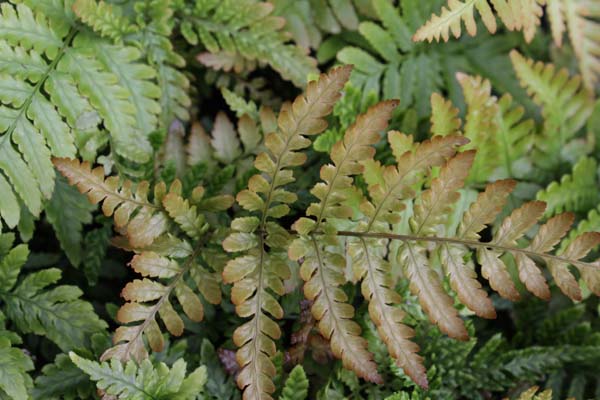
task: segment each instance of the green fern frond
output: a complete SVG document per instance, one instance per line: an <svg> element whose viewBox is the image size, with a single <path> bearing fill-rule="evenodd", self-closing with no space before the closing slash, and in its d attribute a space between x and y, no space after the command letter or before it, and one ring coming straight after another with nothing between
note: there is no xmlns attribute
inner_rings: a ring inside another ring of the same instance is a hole
<svg viewBox="0 0 600 400"><path fill-rule="evenodd" d="M102 36L113 40L122 42L124 37L130 34L138 31L138 27L132 24L127 17L122 16L122 10L116 6L101 1L89 0L76 0L73 5L73 11L84 23L92 28L96 32Z"/></svg>
<svg viewBox="0 0 600 400"><path fill-rule="evenodd" d="M29 399L28 391L32 385L32 380L27 372L33 370L34 366L32 360L20 349L11 346L10 339L0 336L0 396L16 400L25 400Z"/></svg>
<svg viewBox="0 0 600 400"><path fill-rule="evenodd" d="M287 378L279 400L304 400L308 397L308 392L309 382L304 371L303 367L300 365L296 365L298 366L294 367Z"/></svg>
<svg viewBox="0 0 600 400"><path fill-rule="evenodd" d="M70 262L75 266L79 266L84 256L83 239L83 226L92 222L92 212L96 208L89 203L85 197L78 192L76 188L70 186L64 178L58 177L55 183L55 188L52 197L45 207L47 221L48 220L53 227L57 237Z"/></svg>
<svg viewBox="0 0 600 400"><path fill-rule="evenodd" d="M113 359L110 363L105 362L99 363L85 359L70 351L69 356L73 363L97 382L97 387L107 395L134 400L153 399L194 400L201 393L207 380L207 372L205 367L201 366L186 376L186 362L180 359L173 364L172 368L161 362L155 366L148 360L144 360L138 365L131 361L127 362L124 367L120 360Z"/></svg>
<svg viewBox="0 0 600 400"><path fill-rule="evenodd" d="M472 169L470 179L476 182L483 182L492 180L526 176L527 166L523 159L531 149L533 142L532 137L534 125L533 120L521 120L524 114L523 107L513 105L512 97L508 94L503 95L500 99L492 95L491 82L480 77L472 77L462 73L457 73L457 79L462 88L467 108L464 127L464 135L471 141L464 149L477 149L477 154Z"/></svg>
<svg viewBox="0 0 600 400"><path fill-rule="evenodd" d="M134 5L136 16L135 20L127 14L126 9L121 6L100 1L90 0L76 0L72 8L80 20L100 35L107 37L118 44L124 43L139 48L143 53L143 57L155 72L156 88L146 84L137 87L138 94L132 93L137 110L137 117L140 122L140 110L150 111L152 116L160 113L160 126L164 129L168 128L172 121L176 118L183 120L189 120L188 108L192 105L188 92L190 84L188 79L180 69L186 65L185 60L175 52L170 37L174 27L173 19L174 5L169 1L157 1L139 2ZM158 104L152 104L143 97L148 95L152 98L158 98ZM135 72L123 69L123 74Z"/></svg>
<svg viewBox="0 0 600 400"><path fill-rule="evenodd" d="M565 211L581 212L586 211L594 207L600 201L600 193L597 187L597 162L592 158L586 157L579 160L574 166L571 174L565 175L561 178L560 182L554 181L548 187L537 194L537 199L547 203L546 215L550 216Z"/></svg>
<svg viewBox="0 0 600 400"><path fill-rule="evenodd" d="M285 29L291 33L298 44L304 47L317 49L321 43L324 35L328 33L333 34L339 33L344 29L352 31L357 29L359 24L358 11L359 4L351 0L275 0L273 3L275 7L274 14L284 17L286 21Z"/></svg>
<svg viewBox="0 0 600 400"><path fill-rule="evenodd" d="M542 107L542 115L544 119L543 140L538 140L538 147L543 154L540 161L547 166L552 164L552 159L560 158L561 149L585 124L594 109L594 93L582 86L581 76L570 77L566 69L556 70L554 65L537 62L525 58L514 49L510 55L515 71L522 85L532 97L534 102ZM543 157L549 159L544 163Z"/></svg>
<svg viewBox="0 0 600 400"><path fill-rule="evenodd" d="M61 277L61 270L54 268L32 272L20 278L22 268L28 258L29 252L26 245L22 244L10 249L14 240L14 234L3 234L0 239L5 250L0 255L0 299L4 304L4 311L8 319L12 321L19 331L26 333L32 333L45 336L54 342L63 350L67 350L84 347L89 342L90 336L94 333L103 331L106 327L106 323L98 318L94 312L91 304L79 299L82 293L78 287L65 285L48 288L58 282Z"/></svg>
<svg viewBox="0 0 600 400"><path fill-rule="evenodd" d="M209 0L196 4L190 15L183 15L182 29L185 33L185 38L193 44L201 42L210 53L239 54L251 61L266 62L284 78L290 80L296 85L302 87L306 85L306 80L308 75L315 72L315 63L313 59L307 56L302 48L288 42L288 38L281 30L285 22L283 18L272 15L273 5L269 3L257 2L250 0L227 0L223 1Z"/></svg>
<svg viewBox="0 0 600 400"><path fill-rule="evenodd" d="M344 64L351 64L355 67L352 77L352 83L363 91L363 103L372 92L382 99L400 99L400 112L414 107L420 119L430 118L430 96L435 92L449 92L452 101L459 106L463 104L457 82L453 79L457 72L467 72L486 76L497 87L503 89L519 99L525 96L516 85L511 87L506 85L510 80L509 60L506 53L516 45L513 40L506 37L488 38L484 40L473 40L467 45L427 45L411 42L412 24L421 20L421 14L431 7L433 3L413 1L395 6L388 0L377 0L373 2L377 21L363 21L359 26L360 40L368 42L363 44L350 36L348 46L345 42L335 44L336 48L342 47L337 53L337 59ZM488 62L482 63L482 58ZM494 65L493 69L487 65Z"/></svg>
<svg viewBox="0 0 600 400"><path fill-rule="evenodd" d="M93 394L96 390L95 385L89 380L88 376L71 361L68 355L63 353L58 355L52 364L47 364L43 367L40 375L36 377L35 384L31 393L31 397L35 400L57 400L61 399L70 400L74 400L80 398L92 398Z"/></svg>

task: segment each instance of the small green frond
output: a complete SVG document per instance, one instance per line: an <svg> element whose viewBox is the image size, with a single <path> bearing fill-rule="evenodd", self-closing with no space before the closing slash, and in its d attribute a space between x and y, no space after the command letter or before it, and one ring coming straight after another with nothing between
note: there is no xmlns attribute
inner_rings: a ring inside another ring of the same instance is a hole
<svg viewBox="0 0 600 400"><path fill-rule="evenodd" d="M150 159L151 149L147 136L158 127L158 115L161 111L158 100L162 93L160 87L152 82L157 79L155 69L144 64L143 54L133 46L115 45L79 27L68 8L40 2L26 5L3 3L0 12L0 50L3 60L0 65L0 185L7 194L1 205L0 214L9 227L14 227L19 221L18 200L22 201L30 212L37 217L42 209L42 200L51 198L54 187L54 176L50 167L51 157L75 157L77 150L88 159L96 158L97 151L108 142L108 135L101 128L108 130L115 153L127 162L144 163Z"/></svg>
<svg viewBox="0 0 600 400"><path fill-rule="evenodd" d="M35 400L63 399L74 400L80 398L87 398L92 396L96 389L94 384L90 382L89 377L75 365L70 359L67 354L59 354L54 361L54 363L48 364L43 367L40 375L35 380L35 384L30 396Z"/></svg>
<svg viewBox="0 0 600 400"><path fill-rule="evenodd" d="M532 97L535 102L542 107L542 114L544 118L544 137L548 140L539 142L539 147L546 157L555 158L560 155L560 150L585 124L592 112L594 105L594 93L582 86L581 76L570 77L566 69L557 70L553 64L546 64L527 59L514 49L510 55L516 73L522 85Z"/></svg>
<svg viewBox="0 0 600 400"><path fill-rule="evenodd" d="M0 299L4 304L4 311L8 319L12 321L21 332L46 336L55 343L63 350L67 350L84 347L93 333L100 332L106 329L106 323L95 314L90 303L79 299L82 293L78 287L66 285L48 287L58 282L61 277L61 270L54 268L32 272L18 280L29 253L26 245L21 244L15 247L5 254L0 255ZM2 239L7 241L9 247L13 240L10 236L2 235Z"/></svg>
<svg viewBox="0 0 600 400"><path fill-rule="evenodd" d="M114 359L109 362L99 363L85 359L70 351L69 356L75 365L87 374L92 380L97 382L97 387L108 395L134 400L156 399L193 400L201 393L207 380L207 372L205 367L201 366L186 376L186 362L180 359L173 364L172 369L162 362L154 365L148 360L144 360L138 365L131 360L124 365L118 360Z"/></svg>
<svg viewBox="0 0 600 400"><path fill-rule="evenodd" d="M537 199L546 202L547 206L545 215L549 216L566 211L571 211L579 213L586 211L594 207L600 200L600 192L597 187L597 162L592 158L586 157L580 159L574 166L571 174L564 175L559 182L555 181L549 184L546 189L542 190L537 193Z"/></svg>
<svg viewBox="0 0 600 400"><path fill-rule="evenodd" d="M303 367L300 365L296 365L298 366L294 367L287 378L279 400L304 400L308 397L308 392L309 382L304 371Z"/></svg>
<svg viewBox="0 0 600 400"><path fill-rule="evenodd" d="M135 32L139 29L130 22L128 18L123 16L120 9L104 2L97 2L94 0L76 0L72 6L75 13L83 22L104 37L117 41L122 41L124 36Z"/></svg>

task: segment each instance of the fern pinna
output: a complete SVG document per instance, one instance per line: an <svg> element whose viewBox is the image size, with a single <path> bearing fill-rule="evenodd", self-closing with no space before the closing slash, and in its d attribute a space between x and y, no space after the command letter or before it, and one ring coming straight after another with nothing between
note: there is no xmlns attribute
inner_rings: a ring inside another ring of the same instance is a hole
<svg viewBox="0 0 600 400"><path fill-rule="evenodd" d="M309 83L305 92L292 103L285 103L264 139L266 150L256 156L254 166L260 172L249 179L248 188L238 193L236 199L243 212L232 220L228 236L210 224L209 213L229 208L232 199L226 195L204 200L202 187L184 192L178 179L168 188L160 182L150 194L147 182L135 184L112 177L105 179L102 170L74 160L54 159L54 165L94 203L101 203L106 216L114 215L116 228L120 235L113 243L136 252L130 266L146 279L132 281L121 292L127 302L116 315L121 324L113 338L115 346L105 352L103 358L140 359L147 357L144 335L154 352L164 348L158 315L169 332L179 336L185 327L178 308L193 322L202 319L202 305L195 291L199 291L208 302L220 303L220 280L231 285L231 300L240 318L248 318L233 334L240 369L236 379L246 399L271 399L275 390L276 367L273 361L282 332L277 321L285 315L277 297L285 294L284 284L298 260L306 298L312 302L311 311L321 335L329 341L333 355L341 359L344 366L372 383L383 381L358 324L353 320L354 309L342 287L348 280L346 272L350 270L368 304L368 314L396 364L420 386L428 387L427 377L412 328L404 324L399 295L394 289L399 275L405 279L431 321L450 337L467 340L467 329L454 304L454 297L480 317L495 318L496 312L488 294L479 281L475 266L481 264L481 274L497 294L512 301L523 296L515 277L535 296L548 300L551 292L541 266L546 265L557 286L575 301L583 296L572 266L591 291L600 295L599 263L585 260L590 250L600 244L600 233L588 232L560 241L569 231L574 216L569 213L557 214L538 227L547 207L543 201L527 202L502 219L488 241L481 240L482 232L498 218L516 185L512 179L490 182L475 200L464 202L461 193L476 158L476 149L465 149L470 140L461 133L456 111L438 95L431 97L434 104L433 137L416 143L412 136L391 130L386 136L396 162L388 166L375 159L375 147L399 102L391 99L372 106L353 123L331 150L332 163L322 166L319 181L310 192L319 200L308 207L305 215L289 227L281 223L298 197L285 187L294 181L294 169L307 160L302 151L312 143L308 138L325 130L326 120L350 75L351 68L343 65ZM224 249L235 256L225 264L210 262L220 241ZM509 107L509 102L502 99L496 113ZM511 125L520 120L519 112L508 118Z"/></svg>

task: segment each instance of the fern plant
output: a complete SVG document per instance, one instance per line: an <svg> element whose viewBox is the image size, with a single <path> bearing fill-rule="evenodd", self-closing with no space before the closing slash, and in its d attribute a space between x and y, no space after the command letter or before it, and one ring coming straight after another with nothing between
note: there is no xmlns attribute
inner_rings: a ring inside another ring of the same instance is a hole
<svg viewBox="0 0 600 400"><path fill-rule="evenodd" d="M548 300L551 292L539 266L544 262L564 294L578 301L583 296L569 265L576 268L590 290L599 293L597 264L584 260L591 249L600 244L600 234L587 232L573 239L563 251L552 253L574 220L571 214L560 214L548 220L525 246L519 242L542 218L546 205L540 201L527 202L504 218L489 241L481 241L480 232L498 217L516 183L505 179L487 185L472 203L455 207L475 158L475 150L456 152L470 140L454 131L458 126L454 111L442 102L433 130L448 133L419 143L398 131L388 131L388 141L397 163L386 166L373 159L380 131L385 130L398 101L383 101L359 116L331 150L332 163L321 167L321 181L310 192L319 200L308 207L306 215L293 223L291 231L276 221L287 215L297 196L284 188L294 180L291 168L302 164L307 157L299 151L311 144L305 136L317 134L326 128L325 116L330 113L350 75L350 67L340 67L310 83L305 94L283 107L277 118L277 131L265 137L266 152L257 155L254 165L261 173L249 178L248 189L237 193L237 203L249 213L236 218L231 222L232 231L222 243L226 251L239 254L222 269L224 283L232 283L231 299L240 318L250 318L233 334L240 369L237 381L246 398L270 398L275 389L275 342L282 334L274 320L284 316L276 296L284 294L283 280L290 278L290 260L301 260L300 276L306 281L304 291L321 335L330 341L332 353L342 360L344 366L366 380L381 383L381 377L359 326L353 321L354 309L340 286L345 283L346 262L369 305L369 315L397 365L422 387L429 385L418 346L410 341L415 332L403 323L404 313L396 306L401 300L393 288L392 266L401 268L410 288L433 323L450 337L467 340L468 332L438 274L445 274L458 299L480 317L493 318L497 315L490 299L478 280L473 261L482 264L482 274L495 292L512 301L521 298L509 271L514 262L519 280L536 296ZM115 242L138 253L131 262L134 271L152 279L134 280L124 288L122 295L128 302L118 311L117 320L128 325L120 327L113 338L115 346L104 353L103 359L142 359L147 356L142 333L154 351L163 349L163 339L155 316L158 312L169 333L181 335L184 324L169 299L174 294L189 320L201 321L204 308L189 283L193 282L207 300L218 304L221 295L215 274L201 266L200 258L208 262L207 235L213 233L202 212L217 211L231 206L227 196L203 200L203 188L194 188L189 199L181 198L181 183L174 181L167 192L165 184L156 184L152 201L148 201L148 183L143 182L132 188L131 182L119 183L116 178L104 179L102 170L72 160L56 159L55 166L94 203L103 202L102 211L108 216L114 214L116 228L124 236ZM366 193L352 184L358 174L368 184ZM190 238L183 240L171 234L172 228Z"/></svg>
<svg viewBox="0 0 600 400"><path fill-rule="evenodd" d="M429 0L225 0L37 0L11 0L0 4L0 181L0 243L0 398L26 399L343 399L517 398L535 384L544 397L598 398L599 325L598 318L600 223L596 185L598 139L598 7L590 0ZM522 395L534 398L535 388Z"/></svg>
<svg viewBox="0 0 600 400"><path fill-rule="evenodd" d="M517 241L543 216L545 204L539 201L525 204L506 217L491 241L481 243L479 232L496 219L515 184L507 179L490 184L469 207L458 211L451 225L447 216L459 196L457 190L463 186L475 156L474 150L456 154L456 147L467 144L469 139L456 134L435 137L422 143L413 143L410 137L393 131L388 134L388 140L397 158L397 165L384 166L373 160L373 145L379 138L377 132L385 128L396 102L390 101L378 104L358 118L332 150L332 164L321 168L322 183L318 183L311 192L320 200L307 209L307 218L298 219L292 229L300 235L289 247L290 258L302 261L301 276L306 281L305 296L314 302L312 309L322 335L331 341L332 352L361 377L378 383L381 378L353 319L353 309L339 286L344 283L344 265L349 259L357 281L362 280L362 294L370 303L370 315L398 364L421 385L426 386L426 377L415 345L410 343L411 330L402 324L402 312L392 306L400 301L391 288L391 265L401 266L423 308L442 331L455 338L466 339L467 333L450 297L443 288L435 270L442 268L461 301L481 317L494 318L495 312L492 303L476 278L471 258L475 255L483 267L482 274L500 295L514 301L521 297L500 256L514 258L520 279L532 293L541 298L548 298L551 292L535 260L544 260L563 292L575 299L581 299L579 288L567 266L577 267L591 290L598 292L596 265L581 260L600 240L594 232L581 235L562 253L552 254L554 247L567 232L573 219L569 214L558 215L546 223L527 247L518 246ZM237 218L231 225L235 231L224 242L225 250L244 254L229 262L224 271L224 281L234 283L232 299L240 316L252 317L234 335L241 367L238 382L248 399L272 394L274 342L280 335L280 330L265 313L279 319L283 312L269 289L283 295L281 279L288 276L288 267L280 252L288 244L289 232L269 219L283 217L296 197L281 188L293 178L284 168L301 163L304 157L289 151L304 148L308 143L298 135L325 129L323 123L315 122L302 114L314 107L316 121L331 110L331 105L349 72L348 68L335 70L309 87L306 97L299 97L291 108L285 108L277 121L284 138L272 134L265 139L269 152L258 155L255 166L267 176L255 175L249 182L249 189L240 193L236 199L243 208L259 215ZM369 198L352 186L352 176L362 173L368 185ZM428 189L421 187L431 167L443 167ZM388 241L402 241L386 255ZM327 103L327 108L311 102L320 100ZM326 91L335 84L336 93ZM347 247L349 258L341 256Z"/></svg>

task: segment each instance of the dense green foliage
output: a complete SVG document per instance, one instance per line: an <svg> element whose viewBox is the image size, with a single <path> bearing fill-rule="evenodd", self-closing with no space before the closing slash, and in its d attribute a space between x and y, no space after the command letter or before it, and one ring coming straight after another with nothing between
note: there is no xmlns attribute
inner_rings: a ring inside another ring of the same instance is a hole
<svg viewBox="0 0 600 400"><path fill-rule="evenodd" d="M255 400L350 399L600 399L600 169L600 4L595 0L12 0L0 2L0 399L248 399Z"/></svg>

